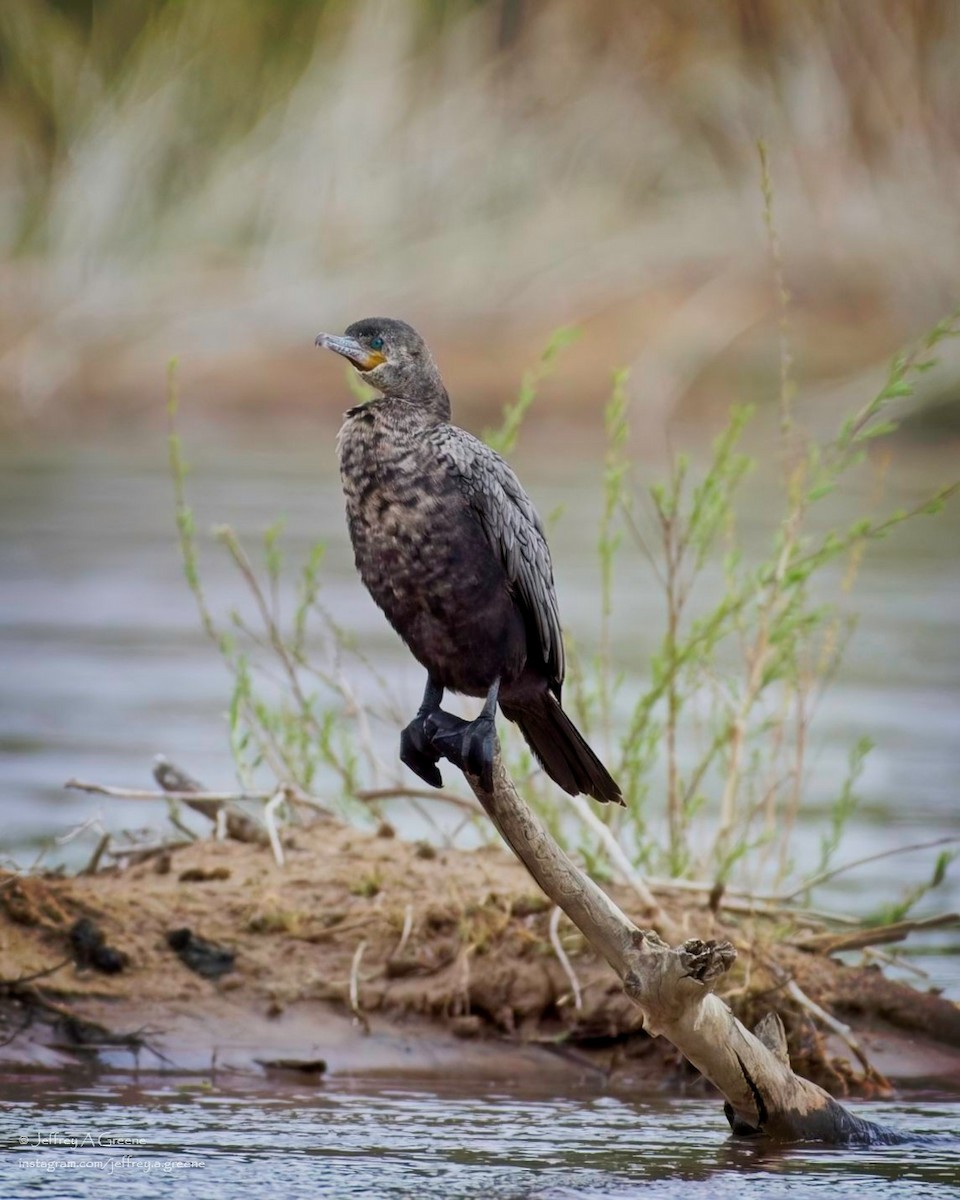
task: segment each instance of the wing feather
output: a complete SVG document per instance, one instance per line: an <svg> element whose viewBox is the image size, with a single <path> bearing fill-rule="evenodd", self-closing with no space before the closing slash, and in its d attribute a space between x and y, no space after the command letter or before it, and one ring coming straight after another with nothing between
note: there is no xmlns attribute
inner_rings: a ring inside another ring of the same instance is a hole
<svg viewBox="0 0 960 1200"><path fill-rule="evenodd" d="M495 452L478 439L455 426L439 426L436 434L439 454L456 478L461 490L479 520L490 545L498 555L531 633L536 636L546 666L554 683L560 686L565 676L565 658L550 553L538 513L509 465Z"/></svg>

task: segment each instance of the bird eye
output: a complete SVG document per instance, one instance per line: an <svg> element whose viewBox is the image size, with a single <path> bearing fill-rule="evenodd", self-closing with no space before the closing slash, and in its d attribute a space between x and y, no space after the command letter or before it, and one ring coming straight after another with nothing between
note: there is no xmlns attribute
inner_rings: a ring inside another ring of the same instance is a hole
<svg viewBox="0 0 960 1200"><path fill-rule="evenodd" d="M384 342L382 337L374 337L369 344L371 349L377 351L381 350L383 348Z"/></svg>

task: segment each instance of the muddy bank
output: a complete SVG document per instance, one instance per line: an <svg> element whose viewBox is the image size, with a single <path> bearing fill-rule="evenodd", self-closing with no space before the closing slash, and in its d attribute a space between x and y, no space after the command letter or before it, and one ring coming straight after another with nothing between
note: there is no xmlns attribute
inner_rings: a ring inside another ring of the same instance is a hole
<svg viewBox="0 0 960 1200"><path fill-rule="evenodd" d="M557 932L577 988L551 939L549 907L520 866L499 849L437 850L323 821L286 838L287 865L280 869L263 845L200 841L127 868L71 878L0 876L0 1061L6 1068L55 1067L92 1058L112 1066L198 1072L217 1070L469 1075L486 1078L598 1079L613 1087L664 1086L677 1090L701 1086L670 1045L643 1034L637 1009L624 998L618 981L564 917ZM787 932L784 921L711 912L705 901L668 904L684 936L730 938L740 957L725 982L725 996L747 1025L772 1008L785 1019L794 1068L837 1094L878 1092L884 1081L960 1089L960 1007L886 979L876 970L845 966L817 951L800 948L810 928ZM853 1027L875 1075L786 992L793 979L807 996ZM632 891L612 886L613 897L639 926L649 924Z"/></svg>

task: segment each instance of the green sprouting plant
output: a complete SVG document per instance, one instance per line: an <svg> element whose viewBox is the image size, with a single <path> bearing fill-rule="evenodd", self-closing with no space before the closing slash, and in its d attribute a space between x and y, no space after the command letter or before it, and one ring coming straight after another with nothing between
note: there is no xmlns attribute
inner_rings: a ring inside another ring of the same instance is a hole
<svg viewBox="0 0 960 1200"><path fill-rule="evenodd" d="M599 649L591 658L572 645L567 697L589 736L602 739L628 805L600 812L637 869L703 878L725 885L736 876L779 884L791 877L791 897L838 872L832 865L856 803L856 785L870 742L863 738L852 748L847 775L837 786L816 866L797 881L790 845L806 784L810 724L817 701L836 670L853 622L821 594L829 580L849 591L866 545L918 515L936 513L960 485L945 486L909 509L866 515L833 529L820 515L838 485L863 462L867 444L893 432L890 404L910 394L916 375L932 368L935 346L959 331L956 316L938 324L911 354L897 355L878 394L823 443L804 436L793 417L790 372L781 370L782 503L767 550L750 558L736 521L744 486L758 464L742 447L755 409L736 406L702 470L683 454L674 456L663 482L639 489L628 453L627 373L615 373L605 416L607 437L598 541ZM183 567L204 628L218 648L234 680L228 719L231 748L245 788L262 772L304 791L325 791L334 779L347 816L357 816L357 800L401 794L417 805L424 797L393 761L393 745L406 714L381 709L357 696L355 677L377 674L321 602L324 547L316 543L296 572L293 612L282 620L283 562L281 523L265 529L259 569L232 528L214 531L238 572L253 614L232 611L225 625L209 609L201 582L195 522L185 496L186 469L176 428L177 399L175 365L169 378L170 458ZM624 665L630 645L612 645L618 575L639 570L658 578L664 600L664 629L641 686ZM511 771L558 840L602 872L608 854L603 842L564 809L520 740L508 731L503 746ZM490 441L505 448L513 445L534 397L571 333L555 337ZM895 911L901 913L940 881L950 860L944 856L928 883L905 898Z"/></svg>
<svg viewBox="0 0 960 1200"><path fill-rule="evenodd" d="M626 822L646 805L656 758L652 747L662 745L666 774L666 851L661 856L638 844L637 860L673 874L706 873L723 881L748 844L759 848L758 861L779 849L779 877L786 873L789 841L805 780L806 743L812 708L836 669L849 628L835 606L821 601L822 586L836 566L846 564L840 587L848 589L865 545L914 517L938 512L959 485L943 487L910 509L860 517L841 528L817 531L816 508L863 459L863 444L893 431L896 424L885 417L889 400L906 395L914 374L932 360L915 354L896 357L880 393L823 446L810 441L797 450L785 480L784 501L769 550L759 561L749 562L734 520L740 487L757 464L738 448L753 411L735 409L699 482L694 482L685 456L674 459L667 481L647 491L654 537L641 533L635 501L620 506L624 523L645 555L653 542L665 599L666 629L651 662L649 685L634 699L621 742L620 779L628 799ZM851 776L837 794L823 866L834 854L853 803L852 785L867 749L861 743L851 761ZM941 323L921 342L924 354L958 329L955 320ZM708 818L713 830L706 840L691 838L693 816ZM697 754L680 754L681 735L701 732ZM622 686L616 678L599 683L599 690ZM719 798L715 807L706 804L708 791ZM883 417L879 433L871 421Z"/></svg>
<svg viewBox="0 0 960 1200"><path fill-rule="evenodd" d="M626 810L609 814L638 866L674 875L695 874L726 883L735 867L748 859L753 874L780 882L792 872L790 844L806 781L808 733L814 708L839 663L854 622L821 596L825 585L839 574L841 593L853 583L865 546L914 517L938 513L960 484L945 486L911 508L877 516L870 512L839 528L822 529L824 501L865 461L867 446L898 428L890 405L913 394L916 377L936 365L932 352L944 339L958 335L958 313L938 323L910 353L897 354L878 393L822 443L808 436L796 423L785 288L765 153L761 146L762 190L780 313L779 425L781 449L782 505L768 550L751 561L738 531L737 514L743 486L758 464L740 447L756 412L750 407L735 407L698 479L686 454L674 455L665 481L640 491L632 484L624 451L628 433L623 374L616 377L607 416L608 451L604 467L604 506L598 543L601 607L601 648L591 670L581 671L574 684L576 710L592 734L609 732L612 705L625 709L619 737L619 778L627 803ZM633 570L637 561L623 553L623 531L653 567L663 589L665 629L650 662L648 685L631 695L622 668L614 669L609 643L613 571ZM851 753L849 773L836 792L816 874L821 875L833 859L856 802L854 787L870 742L862 738ZM657 790L663 764L666 838L651 838L650 796Z"/></svg>
<svg viewBox="0 0 960 1200"><path fill-rule="evenodd" d="M863 736L855 744L849 753L848 770L831 809L828 829L821 835L819 862L811 874L813 878L828 870L840 845L848 823L858 807L859 801L855 788L864 767L866 758L875 744L869 737Z"/></svg>
<svg viewBox="0 0 960 1200"><path fill-rule="evenodd" d="M524 374L516 400L504 406L501 423L498 428L485 430L483 436L488 445L499 453L508 454L514 449L524 419L535 399L542 384L555 370L560 353L579 338L580 330L574 327L561 327L551 335L538 363Z"/></svg>
<svg viewBox="0 0 960 1200"><path fill-rule="evenodd" d="M600 591L601 617L598 674L599 679L598 702L603 729L609 740L611 733L611 682L612 666L612 655L610 621L613 609L613 572L616 555L622 541L622 534L617 517L621 507L629 512L630 496L627 485L630 462L625 451L629 434L627 385L629 373L625 368L614 372L609 399L604 412L607 445L603 473L603 505L597 543L600 569Z"/></svg>
<svg viewBox="0 0 960 1200"><path fill-rule="evenodd" d="M908 889L896 903L882 907L867 919L868 925L881 926L897 923L904 920L917 903L930 892L941 886L945 879L949 867L958 856L957 852L941 851L937 856L931 873L928 879Z"/></svg>
<svg viewBox="0 0 960 1200"><path fill-rule="evenodd" d="M294 576L292 610L285 620L281 602L284 572L281 520L270 524L262 534L261 566L257 566L238 535L229 525L216 526L212 535L233 563L244 586L247 611L234 606L223 619L213 615L202 583L195 517L186 497L187 469L177 428L179 401L175 360L168 368L169 463L173 483L178 538L185 576L195 600L202 628L217 647L232 680L227 717L230 746L241 787L251 791L264 771L272 781L308 794L324 779L336 781L336 788L325 799L338 803L346 815L358 815L362 779L378 784L382 771L370 725L378 720L395 720L395 715L357 700L356 677L367 676L381 696L389 695L383 680L323 605L321 569L326 548L320 542L311 546Z"/></svg>

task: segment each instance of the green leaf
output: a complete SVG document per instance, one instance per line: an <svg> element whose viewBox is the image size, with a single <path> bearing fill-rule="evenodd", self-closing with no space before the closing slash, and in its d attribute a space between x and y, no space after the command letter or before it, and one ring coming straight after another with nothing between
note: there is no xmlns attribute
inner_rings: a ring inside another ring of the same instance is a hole
<svg viewBox="0 0 960 1200"><path fill-rule="evenodd" d="M881 392L879 398L882 400L913 396L915 390L912 384L904 380L897 380L887 385Z"/></svg>
<svg viewBox="0 0 960 1200"><path fill-rule="evenodd" d="M484 430L483 440L493 449L502 454L510 453L515 447L525 417L535 399L541 384L552 374L561 351L572 344L580 337L581 331L577 326L559 328L552 333L537 365L525 373L516 400L505 405L502 411L502 419L499 428Z"/></svg>
<svg viewBox="0 0 960 1200"><path fill-rule="evenodd" d="M886 436L896 431L899 427L899 422L891 420L872 425L859 432L854 439L855 443L874 439L879 437Z"/></svg>

